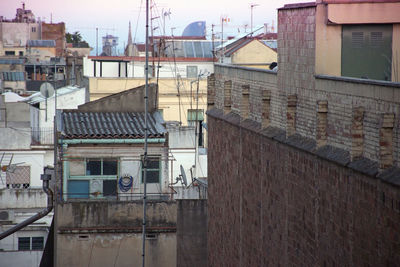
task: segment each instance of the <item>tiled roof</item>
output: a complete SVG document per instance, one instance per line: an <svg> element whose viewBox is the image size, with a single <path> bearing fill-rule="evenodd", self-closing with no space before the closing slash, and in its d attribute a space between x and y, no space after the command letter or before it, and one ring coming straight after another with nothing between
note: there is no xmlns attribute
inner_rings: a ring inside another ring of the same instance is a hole
<svg viewBox="0 0 400 267"><path fill-rule="evenodd" d="M25 79L25 77L24 72L0 72L0 79L2 79L4 81L24 81Z"/></svg>
<svg viewBox="0 0 400 267"><path fill-rule="evenodd" d="M53 40L28 40L28 46L31 47L54 47L56 46L56 42Z"/></svg>
<svg viewBox="0 0 400 267"><path fill-rule="evenodd" d="M1 58L0 60L0 64L24 64L24 59L13 59Z"/></svg>
<svg viewBox="0 0 400 267"><path fill-rule="evenodd" d="M64 111L62 114L63 132L63 138L68 139L125 139L144 138L145 127L144 114L143 112L91 112L69 111ZM164 137L166 131L162 124L163 121L161 116L157 111L152 114L148 114L148 137L153 138Z"/></svg>

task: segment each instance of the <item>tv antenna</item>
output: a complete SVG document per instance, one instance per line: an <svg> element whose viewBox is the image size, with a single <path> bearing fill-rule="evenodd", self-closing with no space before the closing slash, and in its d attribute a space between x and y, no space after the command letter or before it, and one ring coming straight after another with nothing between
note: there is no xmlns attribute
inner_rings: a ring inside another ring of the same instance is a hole
<svg viewBox="0 0 400 267"><path fill-rule="evenodd" d="M4 181L1 175L2 172L6 173L14 173L16 169L17 165L19 165L24 163L26 162L12 163L14 155L14 154L4 152L0 157L0 179L4 185Z"/></svg>

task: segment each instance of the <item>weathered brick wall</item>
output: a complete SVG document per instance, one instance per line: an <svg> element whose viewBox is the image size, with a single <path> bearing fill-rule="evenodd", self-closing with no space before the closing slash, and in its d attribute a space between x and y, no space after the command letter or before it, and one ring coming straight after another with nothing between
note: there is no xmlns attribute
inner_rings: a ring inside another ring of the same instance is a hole
<svg viewBox="0 0 400 267"><path fill-rule="evenodd" d="M278 12L278 69L278 88L282 88L288 95L296 94L298 99L296 119L296 129L299 134L307 136L315 136L315 132L316 116L315 117L316 105L314 92L315 84L314 74L315 64L315 7L312 6L307 8L280 10Z"/></svg>
<svg viewBox="0 0 400 267"><path fill-rule="evenodd" d="M398 186L384 182L322 158L316 155L270 138L268 129L261 131L258 123L247 120L241 122L238 116L233 114L223 115L221 111L215 109L209 112L209 137L210 143L208 152L209 164L209 205L208 240L209 266L396 266L400 261L400 191Z"/></svg>
<svg viewBox="0 0 400 267"><path fill-rule="evenodd" d="M198 199L192 200L185 199L185 200L177 200L177 267L185 267L190 266L203 267L207 267L207 200Z"/></svg>
<svg viewBox="0 0 400 267"><path fill-rule="evenodd" d="M400 125L400 88L398 84L338 77L314 76L315 54L315 5L301 3L301 7L280 9L278 15L278 74L267 71L216 64L215 69L215 89L215 108L208 111L209 136L208 165L209 190L208 253L209 266L397 266L400 261ZM242 114L247 114L245 108L250 112L248 118ZM227 88L232 88L227 98Z"/></svg>

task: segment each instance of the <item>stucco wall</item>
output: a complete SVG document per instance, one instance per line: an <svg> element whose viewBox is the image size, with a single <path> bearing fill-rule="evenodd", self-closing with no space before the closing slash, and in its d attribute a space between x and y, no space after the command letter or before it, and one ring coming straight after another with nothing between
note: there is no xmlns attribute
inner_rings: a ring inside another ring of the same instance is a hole
<svg viewBox="0 0 400 267"><path fill-rule="evenodd" d="M83 202L63 203L57 204L57 248L56 252L57 266L114 266L129 266L141 264L141 257L142 201L136 202ZM147 206L147 215L148 222L147 226L149 237L146 242L146 266L176 266L176 232L177 210L175 202L149 202Z"/></svg>
<svg viewBox="0 0 400 267"><path fill-rule="evenodd" d="M204 267L208 266L207 263L207 200L179 200L177 203L178 212L177 223L177 267L185 267L189 266Z"/></svg>
<svg viewBox="0 0 400 267"><path fill-rule="evenodd" d="M400 3L355 3L349 4L348 2L345 4L330 4L326 5L322 4L316 6L315 45L315 73L334 76L341 76L341 61L342 39L342 24L358 24L381 23L386 23L393 24L392 41L392 82L400 82L400 23L395 19L400 8ZM328 19L333 20L331 24L327 23Z"/></svg>
<svg viewBox="0 0 400 267"><path fill-rule="evenodd" d="M277 53L270 48L258 41L259 40L254 40L240 49L232 55L231 64L237 64L244 65L247 63L263 64L265 65L269 64L273 62L277 62Z"/></svg>
<svg viewBox="0 0 400 267"><path fill-rule="evenodd" d="M197 83L189 83L194 79L182 79L180 86L180 102L178 97L177 84L175 79L166 79L159 79L159 96L158 109L163 110L163 116L165 121L182 121L182 125L187 125L187 110L191 108L196 109ZM89 78L90 101L96 100L114 93L116 93L143 85L145 83L144 79L136 78L94 78ZM207 107L207 83L204 78L200 79L199 88L199 98L198 109L202 109L205 111ZM151 79L150 82L156 82L156 79Z"/></svg>
<svg viewBox="0 0 400 267"><path fill-rule="evenodd" d="M315 23L316 21L316 30L315 51L315 74L324 74L334 76L341 76L341 59L342 37L342 29L341 25L326 25L327 13L327 5L318 5L316 9L317 9Z"/></svg>

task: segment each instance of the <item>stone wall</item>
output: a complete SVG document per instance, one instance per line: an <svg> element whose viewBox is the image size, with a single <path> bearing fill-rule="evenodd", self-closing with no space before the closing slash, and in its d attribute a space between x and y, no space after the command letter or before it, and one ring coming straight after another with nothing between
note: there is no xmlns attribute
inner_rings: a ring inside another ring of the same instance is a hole
<svg viewBox="0 0 400 267"><path fill-rule="evenodd" d="M400 113L400 84L396 83L314 75L315 57L315 4L305 3L278 10L278 74L266 71L219 64L215 65L215 74L209 78L208 143L208 181L209 185L208 230L208 265L213 266L395 266L400 260L400 173L399 167Z"/></svg>
<svg viewBox="0 0 400 267"><path fill-rule="evenodd" d="M178 200L177 203L177 256L177 267L195 266L198 267L207 266L207 200Z"/></svg>
<svg viewBox="0 0 400 267"><path fill-rule="evenodd" d="M57 266L124 266L141 265L142 259L142 202L113 202L107 201L67 202L57 204L55 217L56 221L56 260ZM161 202L149 201L147 205L146 257L147 266L176 266L176 233L177 211L176 202Z"/></svg>
<svg viewBox="0 0 400 267"><path fill-rule="evenodd" d="M399 186L381 179L374 178L320 156L284 143L276 130L268 127L261 132L259 124L246 120L241 122L238 116L230 113L224 116L222 112L215 109L209 112L209 160L209 169L208 256L209 266L395 266L400 260L400 194Z"/></svg>

